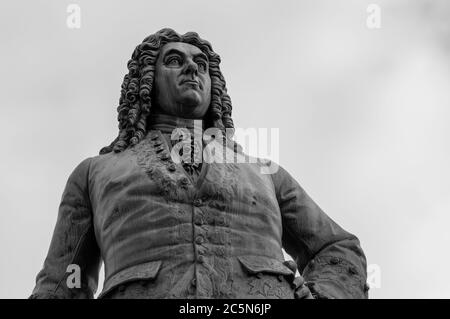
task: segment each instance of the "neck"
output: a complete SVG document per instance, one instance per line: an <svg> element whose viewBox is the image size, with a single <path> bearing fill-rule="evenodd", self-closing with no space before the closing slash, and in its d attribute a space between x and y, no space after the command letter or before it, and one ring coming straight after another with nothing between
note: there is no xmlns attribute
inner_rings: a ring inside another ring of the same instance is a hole
<svg viewBox="0 0 450 319"><path fill-rule="evenodd" d="M199 119L188 119L175 116L167 114L156 112L149 115L150 119L149 124L149 128L155 130L159 130L163 133L171 133L176 128L186 128L190 130L194 130L194 124L201 122L202 128L204 128L204 124L203 120Z"/></svg>

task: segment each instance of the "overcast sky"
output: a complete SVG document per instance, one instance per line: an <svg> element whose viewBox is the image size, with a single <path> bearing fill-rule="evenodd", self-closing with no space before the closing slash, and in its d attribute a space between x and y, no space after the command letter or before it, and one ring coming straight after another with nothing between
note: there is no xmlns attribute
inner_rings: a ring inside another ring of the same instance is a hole
<svg viewBox="0 0 450 319"><path fill-rule="evenodd" d="M0 71L1 116L0 121L1 150L0 181L0 298L23 298L29 296L48 249L63 188L71 171L84 159L95 155L117 135L116 109L126 64L135 46L148 35L164 27L171 27L181 33L195 31L212 43L214 50L222 56L222 68L233 104L233 116L236 127L280 128L279 163L293 175L325 212L345 228L359 237L370 265L381 271L379 287L370 291L371 298L450 297L449 262L450 226L450 20L450 3L446 1L309 0L243 1L239 0L141 1L39 1L5 0L0 3ZM366 24L368 3L377 3L381 10L381 29L369 29ZM81 29L67 28L67 5L77 3L81 9Z"/></svg>

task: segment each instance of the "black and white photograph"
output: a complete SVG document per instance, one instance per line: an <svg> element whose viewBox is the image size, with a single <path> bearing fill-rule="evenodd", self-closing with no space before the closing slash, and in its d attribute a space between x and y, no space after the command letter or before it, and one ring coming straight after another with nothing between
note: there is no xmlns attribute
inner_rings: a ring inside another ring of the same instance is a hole
<svg viewBox="0 0 450 319"><path fill-rule="evenodd" d="M450 299L449 261L450 257L450 1L440 0L228 0L151 0L62 0L18 1L5 0L0 4L1 136L0 194L2 205L0 216L0 299L182 299L173 310L180 315L210 316L230 314L270 316L272 299L375 299ZM195 299L246 299L240 303L223 303L221 308L186 301Z"/></svg>

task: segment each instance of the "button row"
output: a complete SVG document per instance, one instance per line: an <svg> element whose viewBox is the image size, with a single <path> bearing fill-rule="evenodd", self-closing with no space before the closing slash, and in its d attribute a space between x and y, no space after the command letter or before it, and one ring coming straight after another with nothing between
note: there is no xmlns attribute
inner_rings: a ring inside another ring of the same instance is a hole
<svg viewBox="0 0 450 319"><path fill-rule="evenodd" d="M203 224L211 225L215 225L223 227L228 227L230 223L226 220L225 216L219 216L215 218L214 217L214 216L209 215L205 216L200 213L196 213L194 216L193 221L195 225L200 226L205 225Z"/></svg>
<svg viewBox="0 0 450 319"><path fill-rule="evenodd" d="M170 159L170 155L166 152L163 143L156 132L151 135L151 140L153 141L153 145L155 149L155 151L159 156L160 160L166 161ZM176 166L174 163L170 163L169 165L168 163L167 169L171 172L175 172L176 170ZM186 188L188 181L187 179L182 179L181 182L181 187Z"/></svg>

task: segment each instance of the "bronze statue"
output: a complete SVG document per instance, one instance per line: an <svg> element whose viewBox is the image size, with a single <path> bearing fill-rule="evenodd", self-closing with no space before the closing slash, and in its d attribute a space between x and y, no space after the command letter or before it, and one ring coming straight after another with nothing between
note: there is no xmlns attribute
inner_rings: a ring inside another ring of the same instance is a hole
<svg viewBox="0 0 450 319"><path fill-rule="evenodd" d="M119 132L117 138L98 155L82 161L71 174L64 191L52 240L43 268L39 273L31 298L92 298L97 289L99 266L104 261L105 281L100 298L367 298L366 260L357 238L340 227L319 208L293 178L281 167L272 174L260 173L264 162L240 163L201 161L206 141L198 143L190 137L173 134L175 129L183 128L192 133L196 119L201 121L203 129L214 129L225 134L213 141L223 143L226 152L243 154L228 132L233 129L232 106L220 68L220 58L212 49L211 44L192 32L181 35L170 29L163 29L148 37L136 47L128 64L129 73L124 76L118 110ZM67 285L69 265L79 266L80 284L77 288ZM285 261L282 248L296 261ZM181 161L174 160L173 153L180 154ZM175 145L182 142L182 147L173 152Z"/></svg>

